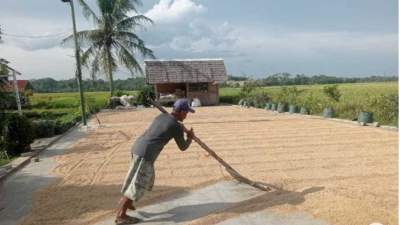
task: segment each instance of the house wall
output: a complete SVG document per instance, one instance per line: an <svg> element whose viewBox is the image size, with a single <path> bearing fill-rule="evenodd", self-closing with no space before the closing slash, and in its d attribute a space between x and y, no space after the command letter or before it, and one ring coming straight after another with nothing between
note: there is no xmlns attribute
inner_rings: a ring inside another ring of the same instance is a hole
<svg viewBox="0 0 400 225"><path fill-rule="evenodd" d="M201 102L202 105L206 106L219 104L219 86L211 83L208 83L208 90L206 91L191 91L189 90L191 89L186 87L191 85L190 84L188 85L184 83L169 83L165 84L156 84L155 87L157 95L157 98L159 98L159 94L162 93L166 94L167 93L175 94L177 89L182 90L181 97L185 97L191 99L198 98Z"/></svg>
<svg viewBox="0 0 400 225"><path fill-rule="evenodd" d="M186 84L184 83L165 83L161 84L156 84L155 87L156 90L155 90L158 96L156 97L159 97L159 94L175 94L182 95L179 97L185 97L186 95Z"/></svg>
<svg viewBox="0 0 400 225"><path fill-rule="evenodd" d="M219 85L213 85L212 83L208 83L208 91L206 92L202 91L198 91L194 92L195 91L189 91L187 95L187 97L191 99L196 98L198 98L201 102L202 105L207 106L212 105L216 105L219 103L218 86Z"/></svg>

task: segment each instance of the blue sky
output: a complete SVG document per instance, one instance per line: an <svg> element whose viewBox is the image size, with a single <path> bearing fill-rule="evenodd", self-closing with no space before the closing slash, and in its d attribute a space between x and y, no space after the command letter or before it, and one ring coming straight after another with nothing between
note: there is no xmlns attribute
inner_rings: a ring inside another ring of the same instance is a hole
<svg viewBox="0 0 400 225"><path fill-rule="evenodd" d="M153 19L155 24L137 32L154 51L157 58L169 59L184 58L224 58L229 74L261 77L279 72L302 73L307 75L322 74L342 76L398 75L398 4L396 0L337 0L333 1L321 0L253 0L249 1L227 0L145 0L139 9L141 13ZM11 65L23 73L23 78L29 79L45 77L52 77L58 79L72 78L74 73L73 49L68 46L60 46L60 40L71 32L71 24L68 6L57 0L2 0L0 11L0 24L5 34L3 38L4 42L0 46L0 56L11 61ZM93 26L80 14L80 7L76 3L78 29L89 29ZM118 72L116 78L125 78L131 76L123 70ZM94 6L95 0L87 0Z"/></svg>

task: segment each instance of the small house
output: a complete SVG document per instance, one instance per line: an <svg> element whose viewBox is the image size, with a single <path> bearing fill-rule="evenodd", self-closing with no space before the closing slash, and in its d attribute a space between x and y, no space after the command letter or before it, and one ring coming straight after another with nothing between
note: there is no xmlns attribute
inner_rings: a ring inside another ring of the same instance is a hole
<svg viewBox="0 0 400 225"><path fill-rule="evenodd" d="M17 84L18 90L20 93L24 93L28 95L33 95L33 87L31 83L27 80L17 80ZM3 90L6 92L14 92L14 82L11 80L3 83Z"/></svg>
<svg viewBox="0 0 400 225"><path fill-rule="evenodd" d="M199 99L202 105L217 105L219 102L219 85L227 80L226 70L223 59L180 59L178 60L146 60L145 63L146 83L150 85L154 85L157 100L159 100L166 96L172 97L172 99L181 98L187 98L192 100L196 98Z"/></svg>

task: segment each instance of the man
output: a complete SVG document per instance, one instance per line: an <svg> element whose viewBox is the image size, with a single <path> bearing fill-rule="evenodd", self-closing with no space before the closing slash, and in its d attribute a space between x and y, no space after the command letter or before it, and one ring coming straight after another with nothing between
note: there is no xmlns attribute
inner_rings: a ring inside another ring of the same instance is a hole
<svg viewBox="0 0 400 225"><path fill-rule="evenodd" d="M120 201L120 205L117 214L115 222L118 225L139 223L139 218L131 217L126 214L127 209L135 210L135 207L131 204L138 201L144 195L145 191L151 191L154 183L155 174L153 165L155 161L165 145L173 138L181 151L185 150L190 146L194 133L192 128L187 134L187 138L185 141L183 125L181 123L186 117L188 112L194 113L195 111L190 108L188 100L184 99L177 99L173 106L173 110L170 114L166 113L163 113L156 117L150 126L143 135L138 138L132 148L132 160L130 168L126 177L122 188L122 192L124 196Z"/></svg>

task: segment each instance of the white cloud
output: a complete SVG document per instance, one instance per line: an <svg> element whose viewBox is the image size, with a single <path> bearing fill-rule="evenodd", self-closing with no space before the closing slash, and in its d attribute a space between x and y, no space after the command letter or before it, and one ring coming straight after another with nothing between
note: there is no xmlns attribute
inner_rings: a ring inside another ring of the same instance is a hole
<svg viewBox="0 0 400 225"><path fill-rule="evenodd" d="M197 4L191 0L160 0L159 3L155 4L149 11L145 13L145 17L146 16L150 18L157 23L172 23L181 21L189 16L192 16L203 12L207 10L203 5Z"/></svg>
<svg viewBox="0 0 400 225"><path fill-rule="evenodd" d="M74 53L72 49L57 47L42 50L38 50L32 51L23 49L15 46L5 45L0 45L1 57L6 59L10 62L10 66L14 68L22 73L22 76L18 79L34 79L46 77L51 77L57 79L64 79L73 78L75 69L75 61L73 55Z"/></svg>

